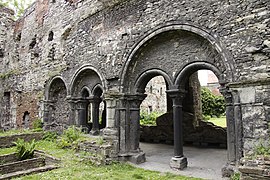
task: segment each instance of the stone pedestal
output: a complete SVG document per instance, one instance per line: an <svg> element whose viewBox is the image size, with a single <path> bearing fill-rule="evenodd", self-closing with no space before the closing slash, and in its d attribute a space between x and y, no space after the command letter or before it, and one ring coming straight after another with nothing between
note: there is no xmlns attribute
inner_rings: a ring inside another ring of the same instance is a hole
<svg viewBox="0 0 270 180"><path fill-rule="evenodd" d="M172 159L170 161L170 166L171 168L181 170L187 167L188 161L187 163L187 158L183 156L184 157L172 157Z"/></svg>

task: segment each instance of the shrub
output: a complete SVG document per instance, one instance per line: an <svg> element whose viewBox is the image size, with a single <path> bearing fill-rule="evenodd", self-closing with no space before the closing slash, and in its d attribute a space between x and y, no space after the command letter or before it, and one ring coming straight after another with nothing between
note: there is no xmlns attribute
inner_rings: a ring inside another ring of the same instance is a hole
<svg viewBox="0 0 270 180"><path fill-rule="evenodd" d="M34 139L30 142L26 142L22 139L18 139L14 144L16 145L16 154L19 160L23 160L33 158L34 154L34 152L36 144L35 139Z"/></svg>
<svg viewBox="0 0 270 180"><path fill-rule="evenodd" d="M201 92L202 110L204 118L205 116L209 116L214 117L214 116L219 117L225 113L225 107L226 109L225 101L223 96L219 96L212 94L212 93L209 89L205 88L203 88L202 87Z"/></svg>
<svg viewBox="0 0 270 180"><path fill-rule="evenodd" d="M143 125L149 125L156 126L156 120L161 114L162 113L156 112L151 112L150 114L146 113L148 112L142 111L140 115L140 124Z"/></svg>
<svg viewBox="0 0 270 180"><path fill-rule="evenodd" d="M41 119L37 119L33 121L32 128L35 130L40 130L41 129L42 131L43 124Z"/></svg>
<svg viewBox="0 0 270 180"><path fill-rule="evenodd" d="M58 135L56 132L50 131L46 131L48 132L45 132L42 139L48 141L52 141L53 142L57 139Z"/></svg>
<svg viewBox="0 0 270 180"><path fill-rule="evenodd" d="M69 127L68 129L64 130L63 134L62 135L58 142L58 147L62 148L66 148L72 146L70 145L75 144L79 143L77 142L82 135L81 129L74 126Z"/></svg>

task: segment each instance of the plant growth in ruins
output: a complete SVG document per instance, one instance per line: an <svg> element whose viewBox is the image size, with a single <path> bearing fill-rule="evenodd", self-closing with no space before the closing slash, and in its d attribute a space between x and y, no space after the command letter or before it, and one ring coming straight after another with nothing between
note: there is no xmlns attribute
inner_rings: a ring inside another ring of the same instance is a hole
<svg viewBox="0 0 270 180"><path fill-rule="evenodd" d="M146 126L146 125L151 126L156 126L156 120L161 114L162 116L162 113L156 112L154 111L150 113L144 112L146 111L142 111L140 115L140 124Z"/></svg>
<svg viewBox="0 0 270 180"><path fill-rule="evenodd" d="M255 152L254 150L255 156L259 156L270 157L270 141L267 143L264 142L266 141L260 140L259 144L256 146L255 147Z"/></svg>
<svg viewBox="0 0 270 180"><path fill-rule="evenodd" d="M225 106L226 108L224 97L222 96L218 96L213 94L210 90L206 88L202 88L201 90L201 94L202 108L203 117L219 117L225 113Z"/></svg>
<svg viewBox="0 0 270 180"><path fill-rule="evenodd" d="M81 129L74 126L72 126L62 132L64 133L62 134L60 139L58 139L58 145L60 148L64 148L71 147L73 145L77 144L79 139L82 137L82 133Z"/></svg>
<svg viewBox="0 0 270 180"><path fill-rule="evenodd" d="M27 142L23 140L25 139L19 139L15 142L14 143L16 147L16 154L19 160L23 160L33 158L36 144L35 140L34 138L31 142Z"/></svg>
<svg viewBox="0 0 270 180"><path fill-rule="evenodd" d="M33 121L32 127L35 132L40 131L44 130L42 129L43 125L43 124L41 119L37 119Z"/></svg>

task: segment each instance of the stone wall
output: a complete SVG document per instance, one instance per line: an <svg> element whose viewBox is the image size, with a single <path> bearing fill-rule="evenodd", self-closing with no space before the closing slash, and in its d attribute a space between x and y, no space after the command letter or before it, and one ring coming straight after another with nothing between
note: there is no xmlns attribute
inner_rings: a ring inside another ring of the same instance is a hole
<svg viewBox="0 0 270 180"><path fill-rule="evenodd" d="M115 128L119 137L120 147L124 151L131 147L128 143L137 138L138 128L136 124L129 122L130 116L135 120L138 100L134 100L136 94L140 93L150 79L157 75L164 75L170 89L179 88L184 77L189 77L194 70L206 68L214 71L225 91L224 95L227 102L227 111L228 129L228 135L235 139L229 141L237 150L238 156L250 154L258 139L269 139L269 96L270 92L269 25L269 0L247 1L224 1L214 0L210 1L148 0L93 0L59 1L39 0L27 9L23 17L13 26L4 29L7 35L0 35L0 39L5 39L5 56L1 59L1 80L0 95L4 98L4 92L10 92L10 124L21 121L21 113L27 108L33 116L43 118L48 112L48 99L45 93L50 91L50 82L55 77L59 77L65 85L67 95L64 99L67 106L75 102L72 90L80 81L75 82L82 69L90 69L95 72L100 79L94 82L101 84L107 99L113 101L113 106L108 108L108 120L111 128ZM74 122L75 115L72 110L76 106L71 106L68 114L69 122ZM12 100L21 92L21 102ZM5 116L6 111L1 111L1 117ZM24 110L19 110L19 102ZM29 93L33 99L29 102ZM5 107L3 100L0 106ZM39 100L42 95L44 101Z"/></svg>

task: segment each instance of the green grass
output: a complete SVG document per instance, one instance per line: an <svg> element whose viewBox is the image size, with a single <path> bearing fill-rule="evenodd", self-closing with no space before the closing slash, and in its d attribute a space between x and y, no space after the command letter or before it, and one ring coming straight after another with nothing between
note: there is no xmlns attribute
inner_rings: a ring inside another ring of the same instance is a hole
<svg viewBox="0 0 270 180"><path fill-rule="evenodd" d="M212 118L209 120L207 121L210 122L211 122L218 126L224 127L228 126L226 124L226 117L224 116L222 116L218 118Z"/></svg>
<svg viewBox="0 0 270 180"><path fill-rule="evenodd" d="M27 133L34 133L35 131L34 130L30 130L18 129L14 129L12 130L4 131L0 131L0 136L6 136L15 135Z"/></svg>
<svg viewBox="0 0 270 180"><path fill-rule="evenodd" d="M88 161L83 160L83 156L88 153L76 152L71 149L62 149L58 148L55 142L51 142L42 140L44 141L38 141L36 147L37 149L45 151L46 153L58 158L61 159L60 168L58 169L42 173L17 178L15 179L28 180L49 180L53 179L62 180L70 179L68 180L87 179L95 180L96 179L101 180L105 179L116 180L131 180L135 179L160 180L165 180L169 179L176 180L194 180L197 178L193 178L175 175L168 173L163 173L136 168L126 163L114 163L110 165L98 166L94 165ZM16 148L8 148L4 149L0 149L0 154L4 154L14 152Z"/></svg>

